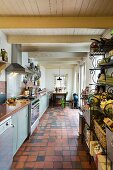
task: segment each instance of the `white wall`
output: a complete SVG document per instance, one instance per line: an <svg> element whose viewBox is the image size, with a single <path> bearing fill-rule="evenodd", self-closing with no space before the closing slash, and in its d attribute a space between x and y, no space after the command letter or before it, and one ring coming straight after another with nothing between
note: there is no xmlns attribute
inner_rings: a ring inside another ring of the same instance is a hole
<svg viewBox="0 0 113 170"><path fill-rule="evenodd" d="M1 50L1 49L5 49L7 51L8 55L8 62L11 63L11 44L7 43L7 39L6 35L2 32L0 30L0 52ZM5 81L5 71L2 71L2 73L0 73L0 81Z"/></svg>
<svg viewBox="0 0 113 170"><path fill-rule="evenodd" d="M90 82L91 84L92 82L90 71L90 70L88 69L93 68L91 60L89 57L89 53L88 52L87 57L85 61L86 67L86 86L89 86Z"/></svg>
<svg viewBox="0 0 113 170"><path fill-rule="evenodd" d="M74 66L73 75L73 92L79 94L79 76L78 78L79 70L79 65L78 64Z"/></svg>
<svg viewBox="0 0 113 170"><path fill-rule="evenodd" d="M7 95L8 99L10 97L16 97L20 95L21 93L23 82L23 75L22 74L8 73L7 76Z"/></svg>
<svg viewBox="0 0 113 170"><path fill-rule="evenodd" d="M29 66L28 61L28 52L22 52L22 66L25 67Z"/></svg>
<svg viewBox="0 0 113 170"><path fill-rule="evenodd" d="M46 81L45 77L47 77L45 68L42 66L40 66L41 74L40 83L40 87L41 89L46 88Z"/></svg>
<svg viewBox="0 0 113 170"><path fill-rule="evenodd" d="M74 78L73 71L74 73L73 69L60 69L60 74L63 75L68 74L67 90L68 91L67 100L71 100L72 99L73 89L73 83L74 85L73 80L73 76ZM48 91L53 91L54 89L54 75L57 74L59 75L59 70L57 69L46 69L46 87Z"/></svg>

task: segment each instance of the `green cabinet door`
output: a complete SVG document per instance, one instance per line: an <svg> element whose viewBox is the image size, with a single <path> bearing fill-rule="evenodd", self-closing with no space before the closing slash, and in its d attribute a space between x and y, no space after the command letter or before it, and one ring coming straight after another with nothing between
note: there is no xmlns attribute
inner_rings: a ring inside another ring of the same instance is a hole
<svg viewBox="0 0 113 170"><path fill-rule="evenodd" d="M41 95L40 102L39 112L40 114L39 113L40 119L41 117L48 107L48 96L46 95L42 96Z"/></svg>
<svg viewBox="0 0 113 170"><path fill-rule="evenodd" d="M28 107L29 106L25 107L18 112L17 116L18 128L17 143L17 149L19 149L23 142L24 142L28 135Z"/></svg>
<svg viewBox="0 0 113 170"><path fill-rule="evenodd" d="M17 151L28 136L28 106L27 106L25 107L19 111L15 113L12 117L12 124L14 125L13 138L13 157Z"/></svg>
<svg viewBox="0 0 113 170"><path fill-rule="evenodd" d="M14 114L12 117L12 124L14 125L13 134L13 157L17 151L17 114Z"/></svg>

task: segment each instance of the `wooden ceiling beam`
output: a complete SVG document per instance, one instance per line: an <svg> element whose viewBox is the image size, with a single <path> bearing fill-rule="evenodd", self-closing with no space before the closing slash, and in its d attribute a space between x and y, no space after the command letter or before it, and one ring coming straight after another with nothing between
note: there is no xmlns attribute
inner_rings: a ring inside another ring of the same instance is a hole
<svg viewBox="0 0 113 170"><path fill-rule="evenodd" d="M8 43L16 44L29 43L76 43L87 42L91 42L91 38L98 39L100 38L100 36L92 35L46 35L44 36L40 35L42 36L36 35L8 35L7 38Z"/></svg>
<svg viewBox="0 0 113 170"><path fill-rule="evenodd" d="M55 61L38 61L38 58L37 60L38 62L42 64L59 64L57 65L62 64L77 64L79 60L80 61L82 60L80 59L72 61L67 61L63 60L65 61L59 61L61 60L57 61L53 62Z"/></svg>
<svg viewBox="0 0 113 170"><path fill-rule="evenodd" d="M84 59L82 58L84 57L78 57L72 58L74 57L66 58L58 58L60 59L56 58L41 58L43 59L36 57L34 58L36 59L40 62L61 62L59 61L63 62L66 61L66 62L70 61L68 62L72 61L73 62L79 60L79 61Z"/></svg>
<svg viewBox="0 0 113 170"><path fill-rule="evenodd" d="M35 17L29 16L1 16L0 19L0 27L1 29L8 28L107 28L113 28L113 17L41 17L33 16Z"/></svg>

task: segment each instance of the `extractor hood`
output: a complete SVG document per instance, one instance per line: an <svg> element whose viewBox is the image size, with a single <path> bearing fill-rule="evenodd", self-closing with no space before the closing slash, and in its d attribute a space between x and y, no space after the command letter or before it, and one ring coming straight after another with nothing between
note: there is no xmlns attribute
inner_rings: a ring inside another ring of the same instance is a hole
<svg viewBox="0 0 113 170"><path fill-rule="evenodd" d="M7 72L13 72L25 74L27 73L32 74L32 73L26 66L26 68L22 66L22 56L21 45L19 44L13 44L12 47L12 59L11 63L6 69Z"/></svg>
<svg viewBox="0 0 113 170"><path fill-rule="evenodd" d="M13 72L25 74L27 73L32 74L32 73L29 69L25 68L19 64L17 63L11 63L6 69L7 72Z"/></svg>

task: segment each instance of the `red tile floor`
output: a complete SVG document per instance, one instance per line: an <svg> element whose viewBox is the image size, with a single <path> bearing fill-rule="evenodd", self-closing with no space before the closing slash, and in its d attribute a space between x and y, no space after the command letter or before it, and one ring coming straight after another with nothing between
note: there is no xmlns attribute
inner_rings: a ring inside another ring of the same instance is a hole
<svg viewBox="0 0 113 170"><path fill-rule="evenodd" d="M79 110L73 109L71 109L67 107L63 109L59 107L55 107L57 108L48 108L48 109L44 114L40 121L40 122L32 136L27 140L25 142L18 151L14 157L14 159L12 165L11 170L15 170L19 169L24 170L74 170L90 170L94 169L90 166L88 159L88 156L86 152L85 147L81 142L81 141L78 135L79 116L78 111L79 113Z"/></svg>

